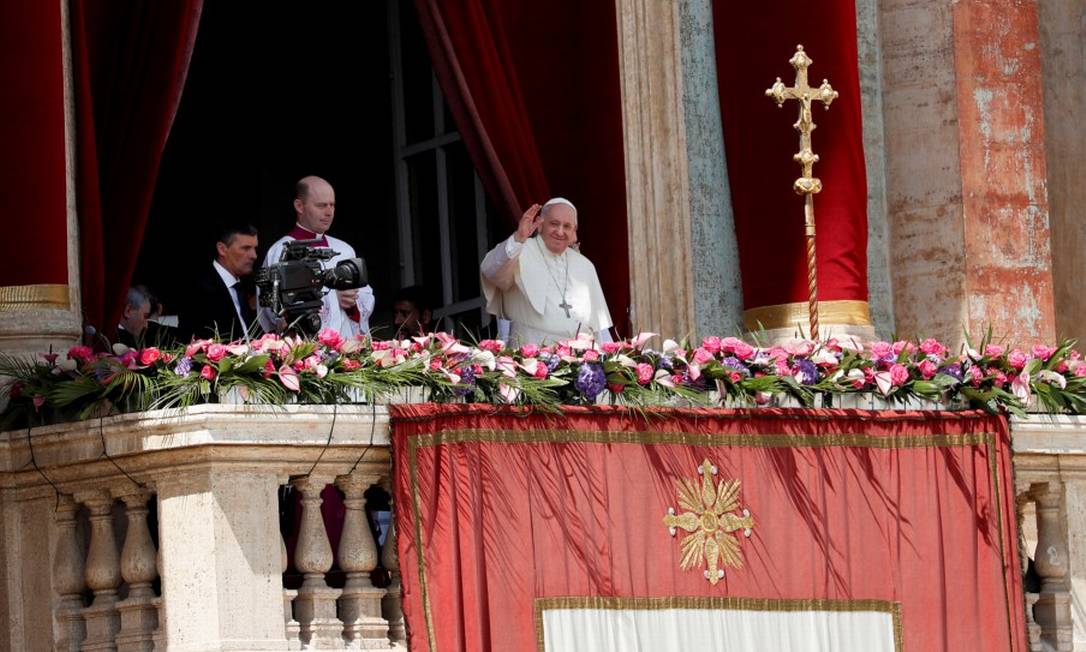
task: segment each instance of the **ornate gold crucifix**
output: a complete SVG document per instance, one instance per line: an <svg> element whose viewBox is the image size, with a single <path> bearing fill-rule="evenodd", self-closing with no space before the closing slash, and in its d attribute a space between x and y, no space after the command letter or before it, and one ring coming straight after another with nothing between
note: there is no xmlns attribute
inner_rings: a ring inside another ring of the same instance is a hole
<svg viewBox="0 0 1086 652"><path fill-rule="evenodd" d="M797 45L796 52L788 62L796 69L795 85L787 88L780 78L765 92L766 96L772 98L780 109L786 100L794 99L799 101L799 119L793 126L800 134L800 150L792 158L801 165L802 172L792 185L795 192L805 196L804 220L807 243L807 253L810 335L812 339L819 339L815 244L815 220L812 196L822 190L821 180L813 176L813 165L820 159L811 148L811 133L816 127L812 117L811 106L813 101L822 101L826 110L838 95L824 78L821 87L813 88L808 84L808 68L814 62L806 53L802 45Z"/></svg>

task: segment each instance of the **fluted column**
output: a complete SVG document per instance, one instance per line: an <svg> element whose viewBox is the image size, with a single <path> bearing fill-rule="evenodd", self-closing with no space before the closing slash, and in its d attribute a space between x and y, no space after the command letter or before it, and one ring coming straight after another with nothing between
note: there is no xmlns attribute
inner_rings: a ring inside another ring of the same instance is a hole
<svg viewBox="0 0 1086 652"><path fill-rule="evenodd" d="M95 592L92 604L82 610L86 625L86 638L81 649L85 651L104 650L116 650L115 639L120 627L120 622L117 609L117 589L121 583L120 559L113 529L112 518L113 499L108 490L95 490L76 496L90 510L90 544L85 567L86 585Z"/></svg>
<svg viewBox="0 0 1086 652"><path fill-rule="evenodd" d="M302 519L295 551L295 566L305 577L294 601L295 613L301 627L301 639L306 649L343 649L343 623L336 617L336 601L342 591L328 587L324 577L333 564L333 552L325 528L320 509L322 501L320 494L327 482L317 478L304 477L291 482L302 496Z"/></svg>
<svg viewBox="0 0 1086 652"><path fill-rule="evenodd" d="M1034 562L1036 571L1041 578L1041 591L1034 610L1036 622L1041 626L1043 639L1057 651L1073 650L1073 631L1071 614L1070 574L1068 552L1064 525L1066 518L1063 512L1063 483L1056 481L1031 484L1030 492L1036 502L1038 539Z"/></svg>
<svg viewBox="0 0 1086 652"><path fill-rule="evenodd" d="M53 585L59 597L56 603L56 619L59 631L54 645L55 652L78 652L85 636L85 628L81 611L83 607L82 596L85 585L83 547L77 537L76 526L76 517L79 507L71 495L61 495L56 512L57 542L53 565Z"/></svg>
<svg viewBox="0 0 1086 652"><path fill-rule="evenodd" d="M127 527L121 558L121 574L128 586L128 597L117 605L120 615L121 629L117 637L117 652L151 652L154 648L153 636L157 625L157 611L154 601L156 597L151 584L157 578L156 548L149 531L147 521L149 493L141 490L121 497L126 504Z"/></svg>
<svg viewBox="0 0 1086 652"><path fill-rule="evenodd" d="M406 634L402 606L402 588L398 558L395 521L395 509L390 490L390 524L381 553L381 564L390 574L390 583L382 600L382 614L388 623L388 636L391 642L406 642ZM386 477L383 483L387 491L390 487Z"/></svg>
<svg viewBox="0 0 1086 652"><path fill-rule="evenodd" d="M370 577L378 562L378 552L366 514L364 493L378 478L357 473L338 477L336 483L345 495L346 515L338 552L341 568L346 574L346 581L340 602L340 615L344 624L344 638L349 649L388 647L388 623L381 615L381 601L386 591L373 586Z"/></svg>
<svg viewBox="0 0 1086 652"><path fill-rule="evenodd" d="M300 629L300 624L293 618L293 601L298 591L284 588L283 593L285 632L289 650L301 650ZM282 573L286 573L289 563L288 553L285 541L280 534L281 570Z"/></svg>

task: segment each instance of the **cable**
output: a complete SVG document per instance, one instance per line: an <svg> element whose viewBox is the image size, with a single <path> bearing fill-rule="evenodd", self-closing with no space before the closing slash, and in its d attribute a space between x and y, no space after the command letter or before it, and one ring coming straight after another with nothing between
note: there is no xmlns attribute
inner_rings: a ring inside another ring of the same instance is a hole
<svg viewBox="0 0 1086 652"><path fill-rule="evenodd" d="M337 413L338 404L333 403L333 416L327 440L318 457L309 470L303 477L308 478L312 473L323 457L323 456L330 446L333 436Z"/></svg>
<svg viewBox="0 0 1086 652"><path fill-rule="evenodd" d="M99 430L100 438L103 448L102 456L108 459L114 467L124 475L128 479L139 488L146 490L147 486L133 478L126 470L122 468L108 452L104 435L104 416L99 416ZM112 407L110 412L112 416Z"/></svg>
<svg viewBox="0 0 1086 652"><path fill-rule="evenodd" d="M33 447L31 433L32 426L28 424L27 431L27 438L31 462L33 466L38 473L54 490L56 503L55 502L54 514L59 510L59 497L61 493L58 486L47 476L37 463Z"/></svg>

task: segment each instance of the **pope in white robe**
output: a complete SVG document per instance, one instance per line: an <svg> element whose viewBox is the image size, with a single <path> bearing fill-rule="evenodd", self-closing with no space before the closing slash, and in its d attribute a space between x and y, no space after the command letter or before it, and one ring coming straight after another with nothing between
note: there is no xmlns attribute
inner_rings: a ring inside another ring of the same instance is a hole
<svg viewBox="0 0 1086 652"><path fill-rule="evenodd" d="M611 319L594 265L570 245L577 241L577 212L573 204L564 198L553 198L542 206L535 204L524 213L515 233L488 253L481 264L481 276L488 312L511 322L509 342L517 346L528 343L545 344L587 333L596 337L598 341L610 341Z"/></svg>

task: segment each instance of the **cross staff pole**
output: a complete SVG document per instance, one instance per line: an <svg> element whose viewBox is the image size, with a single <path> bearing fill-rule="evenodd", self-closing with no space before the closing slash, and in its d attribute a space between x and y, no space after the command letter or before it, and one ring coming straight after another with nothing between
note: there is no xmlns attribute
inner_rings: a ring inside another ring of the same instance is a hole
<svg viewBox="0 0 1086 652"><path fill-rule="evenodd" d="M799 118L793 126L800 134L800 151L793 156L793 160L800 164L802 172L793 185L794 192L805 196L804 213L805 233L806 237L810 335L812 339L819 339L819 326L815 242L815 220L813 196L822 190L821 180L813 176L813 165L820 159L811 148L811 132L816 128L811 111L812 101L822 101L826 110L838 95L824 78L821 87L813 88L808 84L808 68L814 62L806 53L802 45L797 45L796 52L789 61L796 71L795 86L786 87L780 77L764 94L775 101L780 109L787 100L794 99L799 102Z"/></svg>

